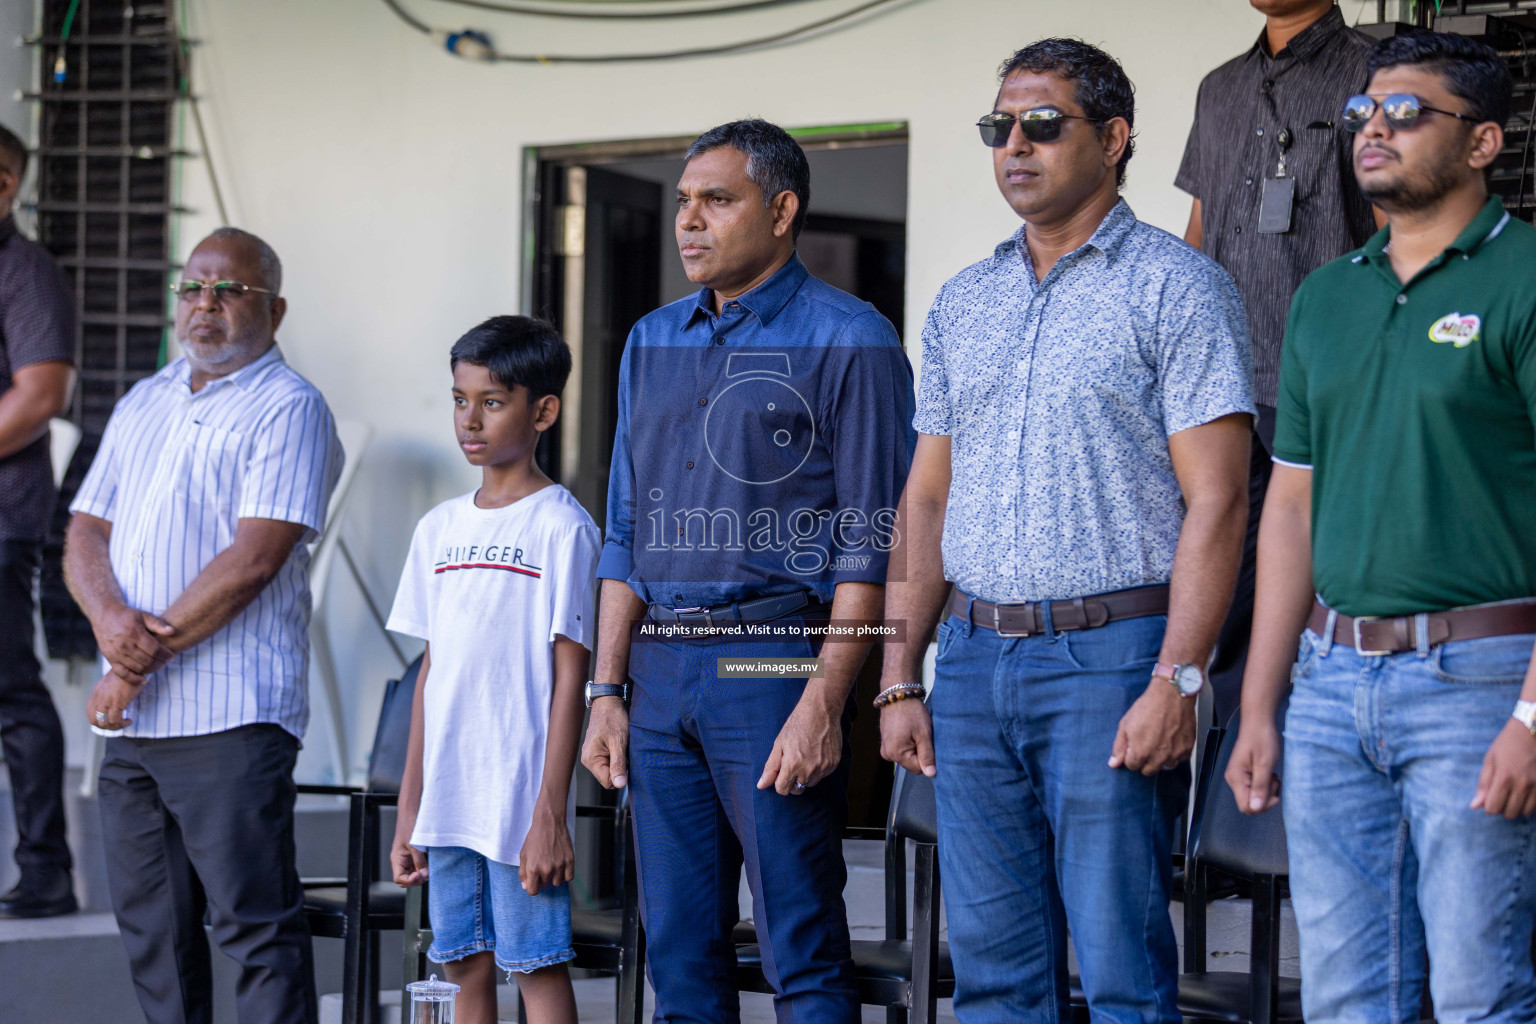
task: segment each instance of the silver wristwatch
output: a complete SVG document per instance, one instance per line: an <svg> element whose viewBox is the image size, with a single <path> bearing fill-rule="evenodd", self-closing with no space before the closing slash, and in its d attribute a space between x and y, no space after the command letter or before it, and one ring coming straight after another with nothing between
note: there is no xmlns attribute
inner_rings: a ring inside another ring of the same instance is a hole
<svg viewBox="0 0 1536 1024"><path fill-rule="evenodd" d="M1206 681L1205 672L1196 664L1181 664L1171 665L1159 662L1154 665L1153 679L1164 679L1174 686L1183 697L1192 697L1198 694L1204 686Z"/></svg>
<svg viewBox="0 0 1536 1024"><path fill-rule="evenodd" d="M1536 701L1517 700L1516 704L1511 716L1536 737Z"/></svg>

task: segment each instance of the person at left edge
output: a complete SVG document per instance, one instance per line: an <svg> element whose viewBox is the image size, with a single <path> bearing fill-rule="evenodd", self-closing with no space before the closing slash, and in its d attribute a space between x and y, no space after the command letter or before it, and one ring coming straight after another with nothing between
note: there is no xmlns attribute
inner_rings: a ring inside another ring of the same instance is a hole
<svg viewBox="0 0 1536 1024"><path fill-rule="evenodd" d="M194 248L177 287L176 332L183 356L134 386L115 408L91 467L72 504L65 554L66 581L92 626L107 669L86 706L91 725L120 733L106 741L99 787L109 888L141 1008L149 1024L207 1024L212 1018L211 966L204 917L206 910L214 943L240 967L235 1003L240 1024L311 1024L318 1019L311 949L295 862L292 772L308 717L307 685L310 543L322 529L343 458L331 413L319 391L287 365L274 340L286 310L278 256L263 240L236 228L220 228Z"/></svg>
<svg viewBox="0 0 1536 1024"><path fill-rule="evenodd" d="M812 278L794 251L810 198L809 166L799 146L780 127L746 120L711 129L692 143L677 191L676 236L685 270L700 292L643 317L630 335L620 371L619 418L612 462L592 714L582 760L603 785L630 787L656 1021L727 1024L739 1018L732 927L738 922L737 885L744 859L765 975L774 988L778 1020L838 1024L860 1019L842 889L846 878L840 835L845 813L845 747L853 680L869 642L827 643L821 678L731 678L716 666L723 657L814 657L819 645L794 632L827 620L880 620L889 524L910 461L913 390L910 368L892 326L868 304ZM745 624L774 628L780 635L756 641L708 631ZM704 636L657 640L659 627L698 628ZM628 712L622 698L626 677L635 688Z"/></svg>
<svg viewBox="0 0 1536 1024"><path fill-rule="evenodd" d="M0 897L0 917L32 918L70 913L78 909L71 880L72 859L66 840L64 802L64 737L58 714L43 681L35 652L33 596L42 543L56 499L49 448L49 419L66 409L74 382L75 317L71 287L45 248L18 233L11 211L29 160L25 145L0 125L0 743L9 776L18 837L15 857L21 876L16 886Z"/></svg>

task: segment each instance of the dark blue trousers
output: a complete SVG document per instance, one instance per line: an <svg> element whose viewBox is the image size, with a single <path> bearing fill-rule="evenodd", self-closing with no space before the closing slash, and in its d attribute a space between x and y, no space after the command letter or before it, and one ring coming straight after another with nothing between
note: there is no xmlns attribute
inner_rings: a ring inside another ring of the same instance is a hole
<svg viewBox="0 0 1536 1024"><path fill-rule="evenodd" d="M765 974L774 987L777 1018L783 1024L851 1024L860 1015L843 894L846 876L840 837L846 816L847 737L850 713L843 714L844 762L830 777L796 797L755 789L776 738L805 689L806 679L738 679L717 677L717 657L811 657L816 653L809 642L636 641L631 650L630 786L650 978L656 995L655 1021L730 1024L740 1020L731 929L737 923L739 874L745 862Z"/></svg>

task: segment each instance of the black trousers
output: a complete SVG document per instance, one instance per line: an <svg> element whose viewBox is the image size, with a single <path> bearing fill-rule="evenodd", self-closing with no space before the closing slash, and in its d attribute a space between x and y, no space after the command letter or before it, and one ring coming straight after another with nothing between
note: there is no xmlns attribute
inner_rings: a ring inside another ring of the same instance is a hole
<svg viewBox="0 0 1536 1024"><path fill-rule="evenodd" d="M52 873L69 871L73 862L67 845L63 794L64 774L64 739L58 714L42 680L40 666L34 650L34 587L40 559L40 543L5 539L0 542L0 745L10 777L18 837L15 859L24 877L41 879Z"/></svg>
<svg viewBox="0 0 1536 1024"><path fill-rule="evenodd" d="M295 861L293 814L296 793L292 776L299 742L276 725L251 725L209 735L164 739L115 738L107 740L99 787L109 885L139 1001L149 1024L211 1024L213 1013L209 946L202 926L206 909L217 946L240 966L236 1000L239 1024L315 1024L318 1017L311 945Z"/></svg>
<svg viewBox="0 0 1536 1024"><path fill-rule="evenodd" d="M1218 639L1216 658L1212 664L1210 677L1215 697L1216 724L1224 724L1238 708L1253 619L1256 576L1256 558L1259 523L1272 467L1271 457L1275 425L1275 410L1273 406L1259 405L1252 442L1249 485L1249 512L1239 576L1231 607Z"/></svg>

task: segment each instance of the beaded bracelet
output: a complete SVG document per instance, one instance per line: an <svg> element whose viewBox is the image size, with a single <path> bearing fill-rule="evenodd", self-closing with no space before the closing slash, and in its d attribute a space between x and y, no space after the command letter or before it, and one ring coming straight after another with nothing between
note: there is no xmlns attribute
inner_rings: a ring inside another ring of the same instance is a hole
<svg viewBox="0 0 1536 1024"><path fill-rule="evenodd" d="M907 682L893 685L880 692L873 700L873 706L878 709L882 708L892 703L910 698L922 698L925 694L925 689L921 683Z"/></svg>

